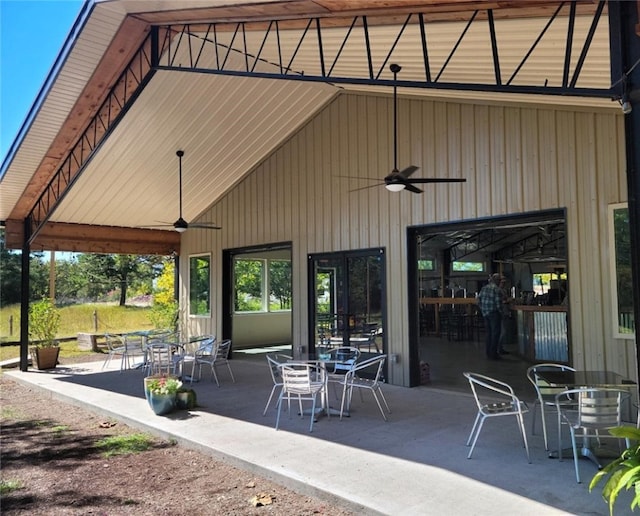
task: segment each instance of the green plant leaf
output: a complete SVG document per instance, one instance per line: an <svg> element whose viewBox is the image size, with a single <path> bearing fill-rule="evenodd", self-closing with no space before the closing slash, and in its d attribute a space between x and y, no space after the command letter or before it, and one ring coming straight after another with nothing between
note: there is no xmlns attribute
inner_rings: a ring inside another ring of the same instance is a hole
<svg viewBox="0 0 640 516"><path fill-rule="evenodd" d="M615 427L608 430L610 434L617 437L631 439L631 440L640 441L640 429L634 427L626 426L621 426L619 427Z"/></svg>

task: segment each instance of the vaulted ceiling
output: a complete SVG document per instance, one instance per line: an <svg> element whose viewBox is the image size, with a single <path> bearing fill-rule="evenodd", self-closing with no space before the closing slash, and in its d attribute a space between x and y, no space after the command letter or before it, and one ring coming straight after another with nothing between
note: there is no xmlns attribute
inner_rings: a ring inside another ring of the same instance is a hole
<svg viewBox="0 0 640 516"><path fill-rule="evenodd" d="M611 86L607 13L594 30L591 24L599 2L577 2L575 24L568 23L569 6L556 1L518 1L426 0L420 1L338 0L246 1L234 0L104 0L85 4L62 52L0 170L0 220L5 221L8 247L21 247L24 242L24 222L44 192L53 197L32 244L32 248L92 252L142 252L168 254L179 249L179 236L171 226L179 212L177 149L183 149L183 218L194 221L336 96L347 90L390 95L388 63L402 63L400 94L506 102L558 103L615 109L610 99L585 96L563 97L502 92L488 85L510 81L515 86L562 87L568 76L581 67L575 87L605 90ZM172 62L150 74L126 107L112 105L119 116L106 123L100 111L113 86L136 82L132 78L119 82L133 59L154 26L161 26L168 36L160 60L173 55ZM215 42L202 47L198 71L192 64L195 46L185 42ZM497 74L494 41L500 42L501 68ZM166 221L166 230L140 229ZM283 61L287 64L290 81L281 79ZM475 85L451 91L448 85ZM102 137L87 145L93 131ZM309 20L318 20L307 37ZM428 66L422 42L428 42ZM249 59L253 59L252 74L246 72ZM51 186L63 177L63 188ZM581 54L590 37L589 53ZM567 45L569 31L576 44ZM324 80L299 80L322 76Z"/></svg>

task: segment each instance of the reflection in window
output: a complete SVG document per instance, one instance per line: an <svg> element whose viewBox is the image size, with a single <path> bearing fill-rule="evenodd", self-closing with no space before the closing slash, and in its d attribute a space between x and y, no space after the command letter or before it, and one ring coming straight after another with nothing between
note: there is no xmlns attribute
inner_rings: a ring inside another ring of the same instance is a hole
<svg viewBox="0 0 640 516"><path fill-rule="evenodd" d="M292 292L291 281L291 260L269 259L271 260L243 258L234 260L235 297L234 308L235 312L258 312L291 310Z"/></svg>
<svg viewBox="0 0 640 516"><path fill-rule="evenodd" d="M191 256L189 264L189 315L206 316L210 315L210 256L205 255L199 256Z"/></svg>
<svg viewBox="0 0 640 516"><path fill-rule="evenodd" d="M457 261L452 261L452 271L457 272L484 272L484 262L479 262Z"/></svg>
<svg viewBox="0 0 640 516"><path fill-rule="evenodd" d="M631 256L629 222L629 216L627 204L610 206L610 234L612 238L613 255L615 258L612 262L612 279L614 318L614 333L619 337L631 338L635 332L632 285L631 276Z"/></svg>

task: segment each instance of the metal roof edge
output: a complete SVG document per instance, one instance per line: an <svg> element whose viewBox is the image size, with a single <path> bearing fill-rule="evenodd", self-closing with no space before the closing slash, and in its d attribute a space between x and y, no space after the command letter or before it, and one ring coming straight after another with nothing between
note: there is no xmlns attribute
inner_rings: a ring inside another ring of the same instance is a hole
<svg viewBox="0 0 640 516"><path fill-rule="evenodd" d="M35 100L21 125L10 146L9 149L0 166L0 183L1 183L18 150L41 108L47 96L56 80L92 13L96 5L101 0L84 0L83 4L53 64L36 96Z"/></svg>

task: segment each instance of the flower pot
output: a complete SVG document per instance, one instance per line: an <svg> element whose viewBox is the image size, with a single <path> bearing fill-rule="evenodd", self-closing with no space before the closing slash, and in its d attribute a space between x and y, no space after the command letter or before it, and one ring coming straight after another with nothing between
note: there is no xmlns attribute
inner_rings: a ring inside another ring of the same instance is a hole
<svg viewBox="0 0 640 516"><path fill-rule="evenodd" d="M56 367L60 349L57 345L50 347L32 347L31 350L32 361L35 367L40 370L52 369Z"/></svg>
<svg viewBox="0 0 640 516"><path fill-rule="evenodd" d="M174 375L160 374L155 374L146 377L143 379L144 387L145 398L149 401L149 383L153 380L163 378L173 378L178 379L178 377Z"/></svg>
<svg viewBox="0 0 640 516"><path fill-rule="evenodd" d="M153 411L157 415L164 415L169 413L173 411L175 407L176 398L176 394L156 394L150 391L148 400L149 404Z"/></svg>
<svg viewBox="0 0 640 516"><path fill-rule="evenodd" d="M177 393L176 402L176 408L179 410L190 410L196 407L196 395L194 389L185 389Z"/></svg>

